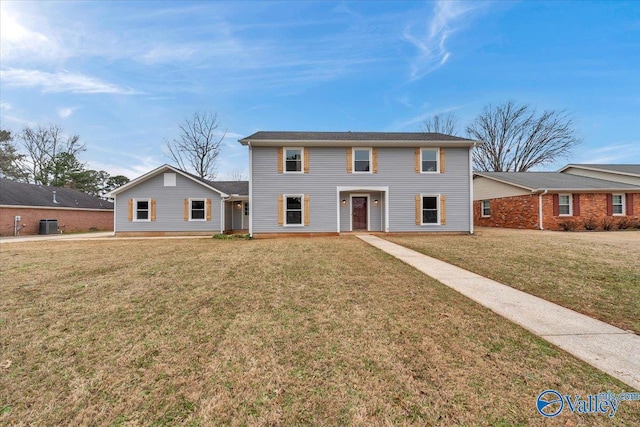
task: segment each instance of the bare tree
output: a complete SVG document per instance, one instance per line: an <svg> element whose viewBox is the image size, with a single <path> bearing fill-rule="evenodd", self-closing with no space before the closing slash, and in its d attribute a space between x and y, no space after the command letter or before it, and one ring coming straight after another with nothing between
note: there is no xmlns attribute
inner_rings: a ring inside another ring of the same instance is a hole
<svg viewBox="0 0 640 427"><path fill-rule="evenodd" d="M423 122L423 128L425 132L429 132L440 133L448 135L454 135L457 133L458 123L458 117L453 113L447 112L449 113L437 114L428 118Z"/></svg>
<svg viewBox="0 0 640 427"><path fill-rule="evenodd" d="M48 185L59 180L59 174L64 172L58 163L69 156L74 157L81 152L86 150L85 144L80 143L80 138L77 134L66 138L63 131L58 125L50 125L47 127L39 126L35 129L28 126L24 128L20 138L27 157L21 162L21 166L24 172L27 176L27 181L43 185Z"/></svg>
<svg viewBox="0 0 640 427"><path fill-rule="evenodd" d="M215 164L221 148L221 144L226 134L226 130L220 134L217 130L219 126L217 118L217 114L203 113L196 111L191 119L187 119L179 126L180 132L178 138L165 142L169 158L173 160L180 169L193 172L201 178L212 180L216 174Z"/></svg>
<svg viewBox="0 0 640 427"><path fill-rule="evenodd" d="M477 171L499 171L524 172L536 166L545 165L568 155L573 147L582 142L576 137L573 122L569 114L564 111L545 110L539 116L534 108L524 104L516 104L513 100L500 105L488 105L483 110L466 129L468 137L485 142L474 149L473 156L474 166Z"/></svg>
<svg viewBox="0 0 640 427"><path fill-rule="evenodd" d="M246 173L242 170L238 168L236 168L231 171L229 175L231 181L245 181L248 179Z"/></svg>

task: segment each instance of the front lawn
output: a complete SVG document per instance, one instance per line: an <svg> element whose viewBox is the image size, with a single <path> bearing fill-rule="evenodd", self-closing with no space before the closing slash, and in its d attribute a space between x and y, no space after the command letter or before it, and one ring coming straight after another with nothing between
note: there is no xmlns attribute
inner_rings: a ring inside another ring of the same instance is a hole
<svg viewBox="0 0 640 427"><path fill-rule="evenodd" d="M353 237L268 240L125 240L23 243L0 246L0 425L379 425L548 425L534 407L539 392L551 388L563 393L584 395L607 391L629 391L629 387L583 363L413 269ZM566 410L554 421L561 425L633 424L640 416L638 402L623 402L613 420L601 415L574 415Z"/></svg>
<svg viewBox="0 0 640 427"><path fill-rule="evenodd" d="M624 329L640 333L640 231L631 231L588 233L577 233L489 228L478 228L476 235L444 236L431 235L387 237L391 241L482 275Z"/></svg>

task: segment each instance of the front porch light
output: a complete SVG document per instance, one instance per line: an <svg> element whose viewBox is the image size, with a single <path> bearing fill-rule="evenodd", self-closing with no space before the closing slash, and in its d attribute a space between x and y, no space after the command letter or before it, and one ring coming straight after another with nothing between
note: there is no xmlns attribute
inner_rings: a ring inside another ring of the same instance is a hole
<svg viewBox="0 0 640 427"><path fill-rule="evenodd" d="M342 199L341 204L343 205L341 206L346 206L347 202L346 199Z"/></svg>
<svg viewBox="0 0 640 427"><path fill-rule="evenodd" d="M374 202L374 206L378 206L378 199L375 199Z"/></svg>

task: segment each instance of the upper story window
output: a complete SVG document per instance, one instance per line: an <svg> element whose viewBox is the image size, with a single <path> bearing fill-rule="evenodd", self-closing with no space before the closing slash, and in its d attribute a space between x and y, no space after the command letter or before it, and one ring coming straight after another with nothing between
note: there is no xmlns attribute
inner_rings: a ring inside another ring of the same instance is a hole
<svg viewBox="0 0 640 427"><path fill-rule="evenodd" d="M190 220L195 221L204 221L206 218L206 203L205 199L190 199Z"/></svg>
<svg viewBox="0 0 640 427"><path fill-rule="evenodd" d="M439 154L439 148L422 148L421 151L421 173L439 173L439 166L438 162Z"/></svg>
<svg viewBox="0 0 640 427"><path fill-rule="evenodd" d="M625 211L625 199L624 194L613 194L612 197L612 209L613 215L624 215Z"/></svg>
<svg viewBox="0 0 640 427"><path fill-rule="evenodd" d="M484 217L489 217L491 216L490 207L490 200L482 200L481 205L482 213L481 211L481 216Z"/></svg>
<svg viewBox="0 0 640 427"><path fill-rule="evenodd" d="M371 172L371 148L365 148L364 149L358 148L354 148L353 151L354 166L353 168L354 172L359 173L366 173Z"/></svg>
<svg viewBox="0 0 640 427"><path fill-rule="evenodd" d="M572 198L571 194L559 194L558 198L559 216L572 216Z"/></svg>
<svg viewBox="0 0 640 427"><path fill-rule="evenodd" d="M303 148L284 148L285 164L285 173L303 173Z"/></svg>
<svg viewBox="0 0 640 427"><path fill-rule="evenodd" d="M150 199L136 199L134 205L134 217L135 221L150 221Z"/></svg>

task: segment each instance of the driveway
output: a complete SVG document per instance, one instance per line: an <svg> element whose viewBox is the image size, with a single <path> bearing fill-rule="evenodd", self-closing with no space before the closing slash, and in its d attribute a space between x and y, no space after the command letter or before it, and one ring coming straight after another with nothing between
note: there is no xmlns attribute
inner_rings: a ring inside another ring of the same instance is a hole
<svg viewBox="0 0 640 427"><path fill-rule="evenodd" d="M99 238L105 238L114 237L114 232L93 232L91 233L80 233L66 234L44 235L9 236L0 237L0 243L4 244L8 243L33 242L38 241L65 240L83 240Z"/></svg>

